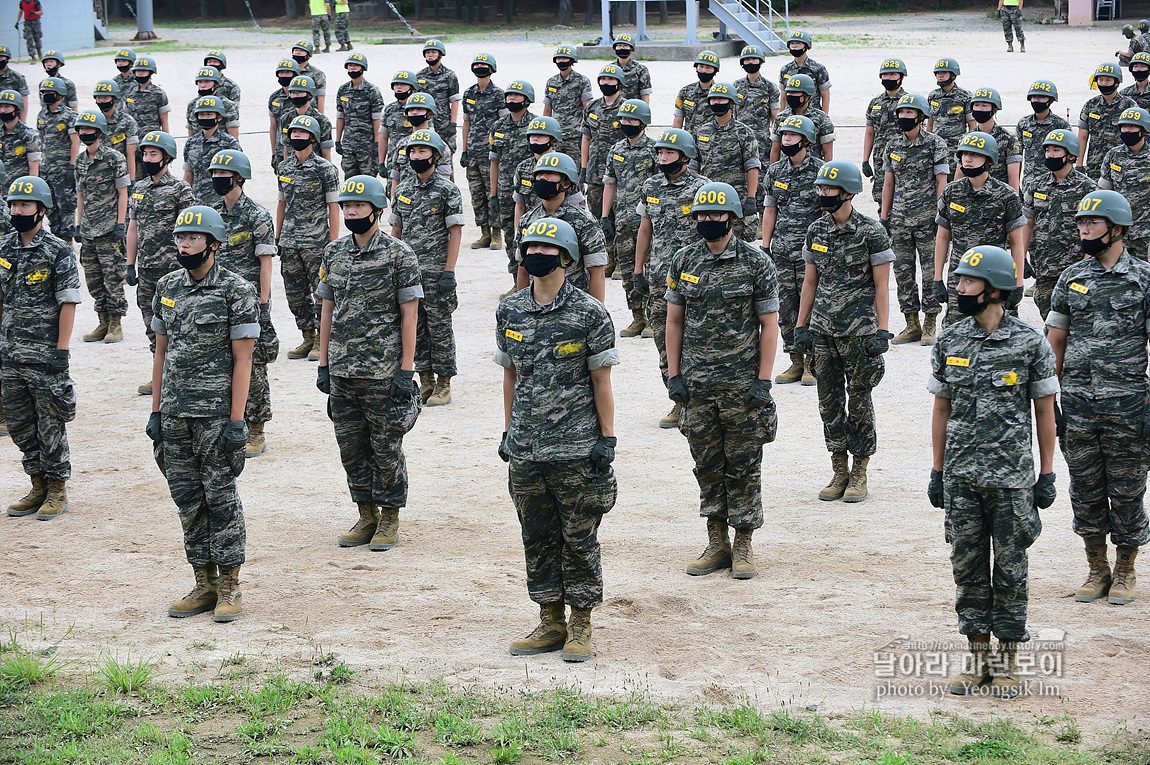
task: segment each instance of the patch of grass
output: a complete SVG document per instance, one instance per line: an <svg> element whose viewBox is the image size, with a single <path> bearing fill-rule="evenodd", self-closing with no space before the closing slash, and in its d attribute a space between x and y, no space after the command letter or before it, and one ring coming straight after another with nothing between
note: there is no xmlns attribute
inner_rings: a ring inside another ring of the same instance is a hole
<svg viewBox="0 0 1150 765"><path fill-rule="evenodd" d="M493 765L512 765L520 760L523 754L523 750L520 743L514 741L504 745L490 749Z"/></svg>
<svg viewBox="0 0 1150 765"><path fill-rule="evenodd" d="M105 656L98 666L98 670L104 686L112 691L126 694L137 693L152 681L159 674L156 660L140 657L133 660L129 652L122 661L117 657L110 654Z"/></svg>
<svg viewBox="0 0 1150 765"><path fill-rule="evenodd" d="M26 651L13 642L0 660L0 681L15 687L35 685L42 683L56 675L66 665L54 651L50 651L47 657L44 652Z"/></svg>

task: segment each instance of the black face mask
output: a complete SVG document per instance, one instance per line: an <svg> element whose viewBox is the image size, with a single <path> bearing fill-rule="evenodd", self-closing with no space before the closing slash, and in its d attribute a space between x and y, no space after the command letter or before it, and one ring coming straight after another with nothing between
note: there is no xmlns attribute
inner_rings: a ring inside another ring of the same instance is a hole
<svg viewBox="0 0 1150 765"><path fill-rule="evenodd" d="M1120 133L1120 141L1128 147L1131 147L1143 140L1143 133L1139 132L1130 132L1124 131Z"/></svg>
<svg viewBox="0 0 1150 765"><path fill-rule="evenodd" d="M602 93L606 96L611 96L616 94L619 90L619 84L609 83L607 84L600 84L599 86Z"/></svg>
<svg viewBox="0 0 1150 765"><path fill-rule="evenodd" d="M132 64L133 63L129 62L124 64L116 64L116 68L123 74L125 74L132 69Z"/></svg>
<svg viewBox="0 0 1150 765"><path fill-rule="evenodd" d="M1097 256L1104 252L1110 247L1111 243L1103 241L1105 234L1099 238L1081 240L1079 244L1081 250L1085 255L1093 257Z"/></svg>
<svg viewBox="0 0 1150 765"><path fill-rule="evenodd" d="M781 153L788 157L792 157L798 154L804 148L801 141L793 144L780 144Z"/></svg>
<svg viewBox="0 0 1150 765"><path fill-rule="evenodd" d="M526 102L513 102L509 101L505 101L505 106L507 110L513 113L517 113L523 111L526 107Z"/></svg>
<svg viewBox="0 0 1150 765"><path fill-rule="evenodd" d="M277 75L277 79L282 87L287 87L291 81L294 77L294 75L287 75L285 76Z"/></svg>
<svg viewBox="0 0 1150 765"><path fill-rule="evenodd" d="M234 178L231 176L216 176L212 175L212 187L217 195L224 196L230 192L234 186Z"/></svg>
<svg viewBox="0 0 1150 765"><path fill-rule="evenodd" d="M418 175L425 173L433 167L432 159L424 158L418 159L409 159L409 164L412 170Z"/></svg>
<svg viewBox="0 0 1150 765"><path fill-rule="evenodd" d="M1117 90L1117 84L1114 84L1105 86L1101 85L1098 85L1098 90L1104 95L1109 95L1113 93Z"/></svg>
<svg viewBox="0 0 1150 765"><path fill-rule="evenodd" d="M296 96L290 97L290 101L292 102L294 106L298 108L306 106L311 99L309 95L303 96Z"/></svg>
<svg viewBox="0 0 1150 765"><path fill-rule="evenodd" d="M86 133L88 134L81 133L79 135L80 141L86 145L91 145L95 143L99 138L99 134L95 133Z"/></svg>
<svg viewBox="0 0 1150 765"><path fill-rule="evenodd" d="M830 196L818 195L820 210L825 213L832 213L838 210L844 204L845 200L840 195Z"/></svg>
<svg viewBox="0 0 1150 765"><path fill-rule="evenodd" d="M142 160L142 167L146 175L150 177L157 175L165 168L165 162L154 162Z"/></svg>
<svg viewBox="0 0 1150 765"><path fill-rule="evenodd" d="M3 70L7 68L9 61L8 59L0 59L0 70Z"/></svg>
<svg viewBox="0 0 1150 765"><path fill-rule="evenodd" d="M981 110L983 109L971 109L971 115L979 125L984 124L993 118L993 109Z"/></svg>
<svg viewBox="0 0 1150 765"><path fill-rule="evenodd" d="M960 313L969 316L975 316L983 312L988 307L989 303L978 301L982 294L976 295L969 295L957 294L957 307Z"/></svg>
<svg viewBox="0 0 1150 765"><path fill-rule="evenodd" d="M761 63L759 64L743 64L742 69L749 74L758 73L761 68Z"/></svg>
<svg viewBox="0 0 1150 765"><path fill-rule="evenodd" d="M312 141L311 138L289 138L289 145L296 151L304 151L310 146Z"/></svg>
<svg viewBox="0 0 1150 765"><path fill-rule="evenodd" d="M788 52L795 58L800 57L806 52L805 48L794 49L792 48L788 48Z"/></svg>
<svg viewBox="0 0 1150 765"><path fill-rule="evenodd" d="M345 224L352 233L361 235L367 233L375 224L380 213L376 212L366 218L344 219Z"/></svg>
<svg viewBox="0 0 1150 765"><path fill-rule="evenodd" d="M976 168L969 168L965 166L961 166L961 171L964 176L968 178L976 178L989 171L989 163L985 161L982 165Z"/></svg>
<svg viewBox="0 0 1150 765"><path fill-rule="evenodd" d="M413 91L402 92L398 91L394 91L395 99L401 103L406 101Z"/></svg>
<svg viewBox="0 0 1150 765"><path fill-rule="evenodd" d="M430 66L433 66L440 62L442 56L437 53L436 55L429 59L425 58L426 63Z"/></svg>
<svg viewBox="0 0 1150 765"><path fill-rule="evenodd" d="M537 179L533 182L533 191L540 199L549 200L558 196L561 191L559 182Z"/></svg>
<svg viewBox="0 0 1150 765"><path fill-rule="evenodd" d="M555 62L557 67L561 71L566 71L571 68L572 62L568 61L566 62Z"/></svg>
<svg viewBox="0 0 1150 765"><path fill-rule="evenodd" d="M731 108L731 103L725 101L720 103L712 103L709 105L712 112L715 116L721 116L727 114Z"/></svg>
<svg viewBox="0 0 1150 765"><path fill-rule="evenodd" d="M543 253L535 253L529 252L524 255L523 265L528 274L534 277L545 277L560 267L560 260L558 255L551 255Z"/></svg>
<svg viewBox="0 0 1150 765"><path fill-rule="evenodd" d="M143 85L147 84L150 80L151 75L150 74L146 76L135 75L134 79L138 84Z"/></svg>
<svg viewBox="0 0 1150 765"><path fill-rule="evenodd" d="M796 111L804 105L805 101L805 95L792 95L788 94L785 99L788 107L793 111Z"/></svg>
<svg viewBox="0 0 1150 765"><path fill-rule="evenodd" d="M614 51L617 58L621 59L625 59L630 57L632 53L631 49L625 48L616 48Z"/></svg>
<svg viewBox="0 0 1150 765"><path fill-rule="evenodd" d="M478 78L482 78L489 77L492 73L492 69L485 67L476 67L472 69L473 74Z"/></svg>
<svg viewBox="0 0 1150 765"><path fill-rule="evenodd" d="M1052 172L1056 172L1061 170L1066 166L1068 161L1066 157L1044 157L1044 166Z"/></svg>
<svg viewBox="0 0 1150 765"><path fill-rule="evenodd" d="M882 84L885 90L889 92L897 91L901 86L901 79L894 79L880 78Z"/></svg>
<svg viewBox="0 0 1150 765"><path fill-rule="evenodd" d="M708 73L700 71L697 71L697 77L700 82L705 84L710 82L714 79L715 73L713 72Z"/></svg>
<svg viewBox="0 0 1150 765"><path fill-rule="evenodd" d="M534 154L538 156L547 153L551 148L549 143L540 144L538 143L529 143L529 148L532 154Z"/></svg>
<svg viewBox="0 0 1150 765"><path fill-rule="evenodd" d="M292 58L302 67L306 65L309 59L308 55L293 55Z"/></svg>
<svg viewBox="0 0 1150 765"><path fill-rule="evenodd" d="M43 217L43 213L39 213L34 215L11 215L11 223L13 228L18 232L23 233L28 232L35 228Z"/></svg>
<svg viewBox="0 0 1150 765"><path fill-rule="evenodd" d="M644 127L642 124L638 125L622 124L621 123L620 128L624 135L630 138L633 138L638 136L644 132Z"/></svg>
<svg viewBox="0 0 1150 765"><path fill-rule="evenodd" d="M46 105L51 105L57 103L60 99L60 95L51 91L46 93L42 93L42 99Z"/></svg>
<svg viewBox="0 0 1150 765"><path fill-rule="evenodd" d="M197 122L202 130L210 130L218 125L218 118L214 117L198 117Z"/></svg>
<svg viewBox="0 0 1150 765"><path fill-rule="evenodd" d="M104 113L109 113L115 108L115 104L114 100L109 102L98 102L97 105L100 111Z"/></svg>
<svg viewBox="0 0 1150 765"><path fill-rule="evenodd" d="M426 123L429 115L425 114L420 115L408 115L407 120L412 126L418 128Z"/></svg>
<svg viewBox="0 0 1150 765"><path fill-rule="evenodd" d="M353 71L349 69L347 73L350 79L354 80L359 78L363 76L364 72L362 70L358 71Z"/></svg>
<svg viewBox="0 0 1150 765"><path fill-rule="evenodd" d="M706 241L711 242L719 241L725 237L730 230L730 220L710 221L698 220L696 226L696 230L700 237Z"/></svg>
<svg viewBox="0 0 1150 765"><path fill-rule="evenodd" d="M671 163L659 163L660 172L667 176L673 175L681 170L684 165L684 160L681 159Z"/></svg>
<svg viewBox="0 0 1150 765"><path fill-rule="evenodd" d="M905 133L912 131L918 126L919 122L918 118L914 117L910 118L902 117L897 117L896 120L899 130Z"/></svg>
<svg viewBox="0 0 1150 765"><path fill-rule="evenodd" d="M15 111L9 112L0 113L0 120L7 123L15 121L18 116Z"/></svg>
<svg viewBox="0 0 1150 765"><path fill-rule="evenodd" d="M947 75L944 79L940 80L936 79L936 83L941 87L943 87L951 84L955 81L956 77L953 73L947 73Z"/></svg>
<svg viewBox="0 0 1150 765"><path fill-rule="evenodd" d="M207 245L203 250L197 253L191 253L187 254L177 251L176 258L180 266L190 271L194 270L204 265L211 254L210 248Z"/></svg>
<svg viewBox="0 0 1150 765"><path fill-rule="evenodd" d="M201 97L213 95L215 91L215 85L205 88L198 88L198 92Z"/></svg>
<svg viewBox="0 0 1150 765"><path fill-rule="evenodd" d="M1146 81L1150 75L1150 70L1131 70L1131 74L1136 81L1141 82Z"/></svg>
<svg viewBox="0 0 1150 765"><path fill-rule="evenodd" d="M50 77L55 77L59 71L60 67L57 66L53 67L44 67L46 74Z"/></svg>
<svg viewBox="0 0 1150 765"><path fill-rule="evenodd" d="M1036 114L1040 114L1049 110L1051 104L1031 100L1030 104L1034 113Z"/></svg>

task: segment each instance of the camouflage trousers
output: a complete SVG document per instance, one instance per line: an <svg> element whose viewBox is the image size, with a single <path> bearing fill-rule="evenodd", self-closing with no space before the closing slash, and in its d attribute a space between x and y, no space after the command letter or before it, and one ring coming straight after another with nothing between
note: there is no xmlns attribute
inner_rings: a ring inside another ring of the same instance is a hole
<svg viewBox="0 0 1150 765"><path fill-rule="evenodd" d="M483 158L472 158L469 151L469 161L465 168L465 173L473 209L475 224L480 227L490 225L491 221L489 213L490 185L490 161L486 159L487 153L483 152Z"/></svg>
<svg viewBox="0 0 1150 765"><path fill-rule="evenodd" d="M121 241L109 234L104 236L81 239L80 261L84 271L85 281L97 312L106 312L115 316L124 316L128 309L124 288L126 257Z"/></svg>
<svg viewBox="0 0 1150 765"><path fill-rule="evenodd" d="M38 53L42 53L42 31L40 19L23 19L23 35L30 57L34 49Z"/></svg>
<svg viewBox="0 0 1150 765"><path fill-rule="evenodd" d="M603 582L597 530L604 514L614 507L617 494L616 478L611 467L601 470L592 466L589 459L548 462L523 461L512 457L509 463L509 491L519 518L524 549L528 591L532 601L542 604L562 602L577 608L595 608L603 603Z"/></svg>
<svg viewBox="0 0 1150 765"><path fill-rule="evenodd" d="M1025 35L1022 28L1022 16L1021 9L1017 6L1003 6L1000 10L1000 16L1005 40L1009 43L1013 41L1015 34L1020 42L1025 42Z"/></svg>
<svg viewBox="0 0 1150 765"><path fill-rule="evenodd" d="M22 465L27 475L67 481L71 474L70 453L65 424L76 417L76 396L72 380L67 373L49 373L45 366L19 364L7 362L0 369L0 408L10 436L23 455Z"/></svg>
<svg viewBox="0 0 1150 765"><path fill-rule="evenodd" d="M602 216L604 185L601 181L593 182L588 181L585 185L586 208L597 223Z"/></svg>
<svg viewBox="0 0 1150 765"><path fill-rule="evenodd" d="M872 199L879 204L881 211L882 195L885 183L885 172L883 169L883 153L882 146L883 142L876 137L875 149L872 154L872 167L874 174L871 184L872 194Z"/></svg>
<svg viewBox="0 0 1150 765"><path fill-rule="evenodd" d="M279 342L274 326L270 319L260 321L260 335L255 342L253 353L253 360L248 399L245 406L245 421L262 423L270 421L272 417L270 394L270 386L267 369L267 364L275 362L279 351Z"/></svg>
<svg viewBox="0 0 1150 765"><path fill-rule="evenodd" d="M514 211L515 203L512 197L512 190L509 182L505 188L502 182L497 187L500 208L499 223L503 236L503 244L508 260L507 271L513 275L517 274L519 265L516 257L515 246L516 230L514 224Z"/></svg>
<svg viewBox="0 0 1150 765"><path fill-rule="evenodd" d="M407 501L408 477L402 443L403 436L413 428L421 408L418 388L412 391L411 400L396 402L390 395L390 380L338 377L333 375L328 405L351 497L354 502L370 502L390 508L403 508Z"/></svg>
<svg viewBox="0 0 1150 765"><path fill-rule="evenodd" d="M750 408L744 402L743 397L746 391L742 389L691 391L690 400L684 406L679 428L687 440L695 463L694 472L700 491L700 516L720 520L737 529L759 529L763 523L761 492L761 469L764 444L774 440L777 428L777 412L760 407Z"/></svg>
<svg viewBox="0 0 1150 765"><path fill-rule="evenodd" d="M646 316L652 331L653 337L659 356L659 365L663 382L667 387L669 377L666 344L667 303L665 299L665 275L660 281L656 281L657 272L648 269L644 271L649 275L651 295L646 298Z"/></svg>
<svg viewBox="0 0 1150 765"><path fill-rule="evenodd" d="M338 42L343 45L350 44L350 37L348 32L350 12L338 12L334 14L335 25L335 35Z"/></svg>
<svg viewBox="0 0 1150 765"><path fill-rule="evenodd" d="M54 206L48 210L49 225L53 234L66 240L75 234L75 216L77 205L77 191L73 167L67 163L48 165L41 165L40 174L52 191Z"/></svg>
<svg viewBox="0 0 1150 765"><path fill-rule="evenodd" d="M295 318L297 328L301 330L315 330L318 325L319 305L313 296L318 285L320 264L324 248L323 244L310 247L281 246L279 251L281 271L289 307Z"/></svg>
<svg viewBox="0 0 1150 765"><path fill-rule="evenodd" d="M937 225L933 220L914 226L892 225L890 233L895 259L893 266L900 310L905 315L921 312L937 315L942 309L934 295L932 287L934 268L934 253ZM920 299L920 279L922 284Z"/></svg>
<svg viewBox="0 0 1150 765"><path fill-rule="evenodd" d="M450 378L457 374L456 345L452 322L452 314L458 307L457 291L453 288L445 292L440 290L437 283L438 275L433 273L423 273L424 297L419 301L414 369L420 372L430 370L437 375Z"/></svg>
<svg viewBox="0 0 1150 765"><path fill-rule="evenodd" d="M877 449L875 414L871 393L884 376L885 367L882 355L869 356L865 349L871 335L836 337L812 332L814 344L812 360L817 383L819 410L823 423L826 448L831 453L850 453L859 457L870 457Z"/></svg>
<svg viewBox="0 0 1150 765"><path fill-rule="evenodd" d="M623 220L616 218L616 235L613 241L613 248L615 255L617 269L621 275L628 308L633 311L642 309L644 305L644 297L636 292L634 286L634 271L635 265L636 243L639 227L639 218L633 221Z"/></svg>
<svg viewBox="0 0 1150 765"><path fill-rule="evenodd" d="M947 478L945 486L945 536L951 547L952 572L956 587L955 607L959 622L959 632L964 635L992 634L1003 642L1024 642L1030 639L1026 624L1028 600L1028 549L1041 532L1042 526L1038 511L1034 508L1032 488L1008 489L979 487L961 479Z"/></svg>
<svg viewBox="0 0 1150 765"><path fill-rule="evenodd" d="M197 567L214 563L222 567L233 567L245 563L246 526L236 481L222 448L223 431L228 422L228 417L182 417L162 413L161 420L164 471L172 498L176 505L183 530L185 551L188 562Z"/></svg>
<svg viewBox="0 0 1150 765"><path fill-rule="evenodd" d="M313 43L318 53L320 46L320 33L322 33L324 44L329 47L331 39L330 34L330 17L326 14L320 14L311 16L311 26Z"/></svg>
<svg viewBox="0 0 1150 765"><path fill-rule="evenodd" d="M357 175L377 176L379 164L378 159L378 145L373 141L366 141L356 138L350 140L346 138L340 142L342 151L340 162L341 169L345 179Z"/></svg>
<svg viewBox="0 0 1150 765"><path fill-rule="evenodd" d="M1059 272L1044 273L1039 270L1036 274L1033 292L1033 299L1044 322L1050 311L1053 290L1061 273Z"/></svg>
<svg viewBox="0 0 1150 765"><path fill-rule="evenodd" d="M152 319L154 315L152 305L159 278L176 269L138 268L137 273L138 283L136 287L136 301L141 313L149 342L150 352L155 355L156 336L151 326Z"/></svg>
<svg viewBox="0 0 1150 765"><path fill-rule="evenodd" d="M780 331L783 339L785 353L792 353L794 345L794 330L796 325L802 289L805 277L805 265L800 252L781 254L775 257L774 252L783 249L772 244L772 259L776 267L779 297L779 309L778 318Z"/></svg>
<svg viewBox="0 0 1150 765"><path fill-rule="evenodd" d="M1062 392L1062 409L1065 423L1064 454L1070 474L1070 500L1074 516L1073 530L1091 546L1104 545L1108 534L1115 546L1140 547L1150 542L1150 523L1143 503L1146 490L1147 467L1146 442L1150 407L1145 393L1093 400Z"/></svg>

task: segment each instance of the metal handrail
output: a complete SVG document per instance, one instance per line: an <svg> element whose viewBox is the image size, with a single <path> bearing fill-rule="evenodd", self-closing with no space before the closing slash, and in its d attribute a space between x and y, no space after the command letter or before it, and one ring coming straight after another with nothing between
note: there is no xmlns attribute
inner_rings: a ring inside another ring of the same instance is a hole
<svg viewBox="0 0 1150 765"><path fill-rule="evenodd" d="M764 4L761 0L737 0L740 7L753 14L757 20L784 42L789 33L789 0L784 0L785 15L775 11L772 0L765 0ZM773 27L775 16L785 27L786 35L778 36ZM766 16L765 19L761 7L765 4L766 8Z"/></svg>

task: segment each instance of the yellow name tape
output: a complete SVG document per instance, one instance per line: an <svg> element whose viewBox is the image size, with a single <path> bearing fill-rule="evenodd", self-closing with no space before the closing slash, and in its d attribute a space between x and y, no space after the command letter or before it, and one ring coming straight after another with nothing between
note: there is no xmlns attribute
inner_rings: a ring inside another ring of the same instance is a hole
<svg viewBox="0 0 1150 765"><path fill-rule="evenodd" d="M694 284L698 284L700 280L699 277L685 272L681 272L680 276L680 280L688 282Z"/></svg>
<svg viewBox="0 0 1150 765"><path fill-rule="evenodd" d="M507 329L505 332L505 336L514 340L518 341L522 341L523 337L522 334L511 329Z"/></svg>
<svg viewBox="0 0 1150 765"><path fill-rule="evenodd" d="M161 304L168 307L175 307L175 301L171 299L166 297L161 297Z"/></svg>
<svg viewBox="0 0 1150 765"><path fill-rule="evenodd" d="M967 358L949 356L946 360L946 364L952 366L969 367L971 361Z"/></svg>

